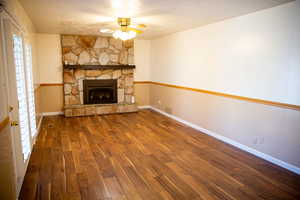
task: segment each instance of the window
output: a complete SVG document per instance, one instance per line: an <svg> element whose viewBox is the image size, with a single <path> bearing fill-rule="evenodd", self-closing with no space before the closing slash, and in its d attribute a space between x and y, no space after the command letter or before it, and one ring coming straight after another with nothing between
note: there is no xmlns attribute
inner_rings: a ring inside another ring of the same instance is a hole
<svg viewBox="0 0 300 200"><path fill-rule="evenodd" d="M26 69L27 87L28 106L29 115L31 138L35 137L37 132L36 127L36 116L35 109L34 88L32 70L32 55L31 46L28 44L26 44L25 47L25 54L26 60L25 58L26 64Z"/></svg>
<svg viewBox="0 0 300 200"><path fill-rule="evenodd" d="M25 72L24 68L23 49L23 42L21 37L14 34L13 35L13 46L14 56L16 71L16 79L17 91L19 106L19 122L21 138L23 156L25 162L28 158L31 150L30 139L30 133L28 115L27 98L26 89Z"/></svg>

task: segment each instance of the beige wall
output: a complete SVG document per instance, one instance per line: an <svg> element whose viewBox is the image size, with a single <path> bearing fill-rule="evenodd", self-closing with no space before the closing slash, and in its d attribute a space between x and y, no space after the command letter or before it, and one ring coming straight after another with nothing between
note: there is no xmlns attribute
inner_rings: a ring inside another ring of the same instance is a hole
<svg viewBox="0 0 300 200"><path fill-rule="evenodd" d="M143 84L135 83L134 87L135 91L135 98L137 99L135 99L138 106L146 106L150 105L150 101L149 103L150 97L149 99L150 91L150 84L146 84L142 83Z"/></svg>
<svg viewBox="0 0 300 200"><path fill-rule="evenodd" d="M150 79L150 72L151 46L151 41L149 40L135 40L134 47L134 60L136 67L134 77L135 81L149 81Z"/></svg>
<svg viewBox="0 0 300 200"><path fill-rule="evenodd" d="M208 90L242 96L290 104L300 105L300 39L299 35L300 29L300 7L300 0L296 1L231 19L201 27L177 33L156 39L151 42L151 81L160 82L183 86Z"/></svg>
<svg viewBox="0 0 300 200"><path fill-rule="evenodd" d="M289 104L300 105L300 39L297 35L300 31L300 14L300 0L224 21L162 37L151 41L151 81L207 90L236 95L261 99ZM184 120L197 125L201 127L278 159L294 165L300 168L300 124L300 111L243 101L202 93L151 84L150 89L150 105L160 109Z"/></svg>
<svg viewBox="0 0 300 200"><path fill-rule="evenodd" d="M39 90L40 90L40 108L43 113L46 112L62 112L64 104L63 103L63 87L62 85L60 86L41 86Z"/></svg>
<svg viewBox="0 0 300 200"><path fill-rule="evenodd" d="M38 52L38 57L37 61L39 66L39 77L40 83L61 83L63 82L62 77L62 65L61 52L60 35L56 34L35 34L37 35L36 40Z"/></svg>
<svg viewBox="0 0 300 200"><path fill-rule="evenodd" d="M266 105L243 101L202 93L152 84L150 87L150 104L155 107L161 110L204 128L231 139L247 146L286 162L294 165L300 167L300 150L299 146L300 142L300 112L295 110L287 109ZM257 137L259 139L258 144L254 144Z"/></svg>

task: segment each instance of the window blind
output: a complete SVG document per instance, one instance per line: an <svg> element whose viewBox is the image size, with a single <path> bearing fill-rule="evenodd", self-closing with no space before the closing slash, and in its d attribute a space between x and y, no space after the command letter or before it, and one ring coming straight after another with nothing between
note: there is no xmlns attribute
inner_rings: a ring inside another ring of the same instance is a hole
<svg viewBox="0 0 300 200"><path fill-rule="evenodd" d="M32 55L31 46L28 44L26 44L25 47L25 54L26 60L25 58L26 64L26 70L27 88L28 106L29 116L31 135L32 138L35 137L37 132L36 127L36 118L35 107L34 88L33 80L32 67Z"/></svg>
<svg viewBox="0 0 300 200"><path fill-rule="evenodd" d="M24 65L23 52L23 42L21 37L14 34L13 35L13 46L14 56L16 71L16 77L17 93L19 105L19 122L21 138L22 150L24 161L26 161L30 153L31 148L30 143L30 134L28 116L28 110L27 103L25 75Z"/></svg>

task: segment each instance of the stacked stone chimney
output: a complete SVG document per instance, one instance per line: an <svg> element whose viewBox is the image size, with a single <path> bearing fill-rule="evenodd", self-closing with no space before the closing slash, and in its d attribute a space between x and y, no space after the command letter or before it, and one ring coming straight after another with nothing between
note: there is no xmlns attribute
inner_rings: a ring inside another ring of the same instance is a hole
<svg viewBox="0 0 300 200"><path fill-rule="evenodd" d="M79 116L114 113L132 112L138 111L134 101L134 69L126 68L121 67L133 63L134 59L133 41L122 42L111 37L95 36L65 35L61 35L62 53L62 60L64 67L63 77L64 83L64 92L65 116ZM83 80L86 79L92 80L103 79L117 79L118 87L117 86L118 103L114 104L103 104L85 105L83 99ZM101 69L101 66L106 66L106 69ZM89 66L86 70L84 66Z"/></svg>

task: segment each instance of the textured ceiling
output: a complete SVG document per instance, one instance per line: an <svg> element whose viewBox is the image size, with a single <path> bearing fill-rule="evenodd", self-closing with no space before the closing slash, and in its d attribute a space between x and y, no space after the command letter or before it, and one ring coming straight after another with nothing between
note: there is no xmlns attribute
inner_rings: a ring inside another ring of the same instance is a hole
<svg viewBox="0 0 300 200"><path fill-rule="evenodd" d="M116 27L116 18L119 16L133 17L133 22L138 23L143 23L148 26L144 33L139 36L140 38L149 39L192 28L224 20L230 18L243 15L260 10L276 6L285 3L292 1L290 0L19 0L29 15L36 27L39 33L88 34L100 34L98 30L105 27L113 28Z"/></svg>

